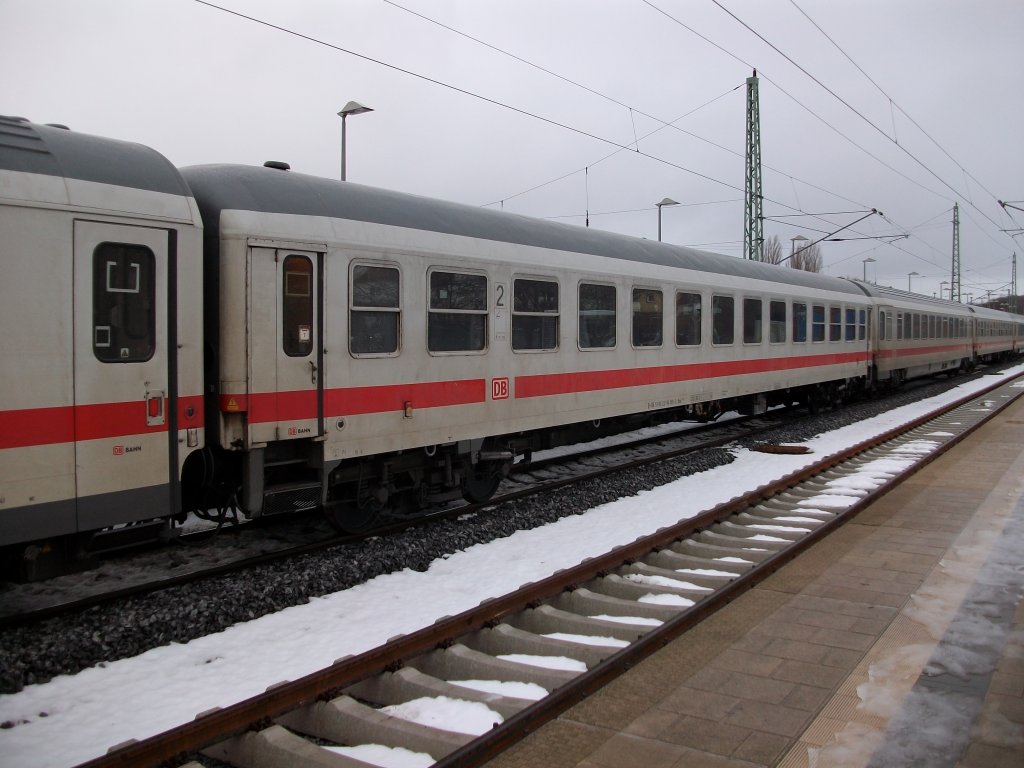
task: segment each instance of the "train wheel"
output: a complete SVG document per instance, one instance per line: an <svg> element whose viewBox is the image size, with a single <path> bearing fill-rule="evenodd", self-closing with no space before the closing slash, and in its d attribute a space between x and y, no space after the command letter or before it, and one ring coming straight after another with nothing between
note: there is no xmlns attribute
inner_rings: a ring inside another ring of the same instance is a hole
<svg viewBox="0 0 1024 768"><path fill-rule="evenodd" d="M480 461L473 465L467 465L466 472L462 487L463 498L472 503L483 503L492 498L505 474L506 465L502 462L496 461Z"/></svg>
<svg viewBox="0 0 1024 768"><path fill-rule="evenodd" d="M379 526L384 516L384 506L374 503L368 503L361 506L346 501L336 501L325 504L323 508L325 516L334 528L343 533L358 534L367 532Z"/></svg>

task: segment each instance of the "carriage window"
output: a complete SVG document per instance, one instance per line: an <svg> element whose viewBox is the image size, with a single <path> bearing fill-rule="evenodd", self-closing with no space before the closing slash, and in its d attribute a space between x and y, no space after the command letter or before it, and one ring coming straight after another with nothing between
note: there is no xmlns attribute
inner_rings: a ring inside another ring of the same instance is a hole
<svg viewBox="0 0 1024 768"><path fill-rule="evenodd" d="M886 327L887 313L883 310L879 310L879 321L878 325L879 329L879 340L886 340L887 336L886 335L887 331Z"/></svg>
<svg viewBox="0 0 1024 768"><path fill-rule="evenodd" d="M713 295L712 300L712 343L718 345L725 345L734 343L734 309L735 301L733 297Z"/></svg>
<svg viewBox="0 0 1024 768"><path fill-rule="evenodd" d="M845 333L845 341L856 341L856 309L852 308L847 308L845 312L845 325L844 329Z"/></svg>
<svg viewBox="0 0 1024 768"><path fill-rule="evenodd" d="M558 346L559 320L559 308L558 283L549 280L515 279L513 291L512 336L512 349L517 350L555 350Z"/></svg>
<svg viewBox="0 0 1024 768"><path fill-rule="evenodd" d="M103 363L119 363L142 362L149 360L155 352L155 301L156 297L155 260L153 252L145 246L109 242L98 245L93 254L93 350L96 358Z"/></svg>
<svg viewBox="0 0 1024 768"><path fill-rule="evenodd" d="M867 332L868 315L866 309L860 309L858 312L858 340L865 340Z"/></svg>
<svg viewBox="0 0 1024 768"><path fill-rule="evenodd" d="M616 346L616 290L615 286L581 283L579 287L578 314L578 343L582 349L609 348Z"/></svg>
<svg viewBox="0 0 1024 768"><path fill-rule="evenodd" d="M771 301L769 304L769 321L770 343L784 343L786 340L786 303L783 301Z"/></svg>
<svg viewBox="0 0 1024 768"><path fill-rule="evenodd" d="M632 342L635 347L657 347L662 345L663 335L663 293L659 290L640 288L634 288L632 294L633 311L632 318Z"/></svg>
<svg viewBox="0 0 1024 768"><path fill-rule="evenodd" d="M841 307L829 306L829 341L841 341L842 337L842 312Z"/></svg>
<svg viewBox="0 0 1024 768"><path fill-rule="evenodd" d="M921 318L920 314L912 313L912 325L911 338L916 339L921 339L920 328L920 324Z"/></svg>
<svg viewBox="0 0 1024 768"><path fill-rule="evenodd" d="M393 354L398 351L400 327L400 283L398 268L361 265L354 265L352 269L350 304L350 350L352 354Z"/></svg>
<svg viewBox="0 0 1024 768"><path fill-rule="evenodd" d="M937 335L936 328L936 317L932 315L928 315L928 338L934 339Z"/></svg>
<svg viewBox="0 0 1024 768"><path fill-rule="evenodd" d="M812 305L812 342L823 342L825 339L825 307L822 305Z"/></svg>
<svg viewBox="0 0 1024 768"><path fill-rule="evenodd" d="M293 357L306 357L312 352L313 346L314 303L313 296L313 262L306 256L290 255L285 258L283 267L282 304L282 347L286 355Z"/></svg>
<svg viewBox="0 0 1024 768"><path fill-rule="evenodd" d="M794 302L793 305L792 330L793 341L802 343L807 341L807 304Z"/></svg>
<svg viewBox="0 0 1024 768"><path fill-rule="evenodd" d="M743 323L744 343L757 344L761 343L762 339L762 300L753 298L745 298L743 301Z"/></svg>
<svg viewBox="0 0 1024 768"><path fill-rule="evenodd" d="M682 346L695 346L701 344L701 295L696 293L681 293L676 294L676 344Z"/></svg>
<svg viewBox="0 0 1024 768"><path fill-rule="evenodd" d="M429 276L430 292L427 336L428 350L432 352L483 351L487 336L487 279L484 275L437 271L432 271Z"/></svg>

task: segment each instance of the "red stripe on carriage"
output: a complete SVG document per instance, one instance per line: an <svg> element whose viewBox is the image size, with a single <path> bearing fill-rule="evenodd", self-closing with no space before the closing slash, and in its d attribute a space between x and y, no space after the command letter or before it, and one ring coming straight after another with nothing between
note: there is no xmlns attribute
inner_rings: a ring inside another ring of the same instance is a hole
<svg viewBox="0 0 1024 768"><path fill-rule="evenodd" d="M146 402L138 401L0 411L0 449L66 443L70 442L164 432L169 428L167 424L151 426L146 425L147 411ZM178 399L178 429L202 427L204 420L202 396L189 396Z"/></svg>
<svg viewBox="0 0 1024 768"><path fill-rule="evenodd" d="M485 379L466 380L327 389L324 393L324 408L326 417L345 416L403 411L408 403L415 409L453 406L486 402L487 384ZM273 393L250 393L247 397L248 423L264 423L315 419L317 415L317 402L315 389Z"/></svg>
<svg viewBox="0 0 1024 768"><path fill-rule="evenodd" d="M869 358L866 350L855 352L780 358L769 358L642 368L549 374L515 377L515 398L525 398L654 385L713 378L863 362Z"/></svg>

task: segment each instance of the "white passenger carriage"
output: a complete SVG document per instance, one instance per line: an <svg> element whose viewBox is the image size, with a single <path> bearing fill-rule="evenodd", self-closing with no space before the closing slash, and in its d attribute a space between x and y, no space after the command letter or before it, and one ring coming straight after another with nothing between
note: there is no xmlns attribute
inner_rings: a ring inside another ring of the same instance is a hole
<svg viewBox="0 0 1024 768"><path fill-rule="evenodd" d="M859 283L874 299L876 304L875 375L876 381L897 385L909 379L932 374L966 369L973 364L975 357L973 342L973 309L956 302L909 293L893 288L865 283Z"/></svg>
<svg viewBox="0 0 1024 768"><path fill-rule="evenodd" d="M975 317L973 340L975 358L979 360L998 360L1020 349L1018 339L1022 325L1020 317L989 308L972 306L971 309Z"/></svg>
<svg viewBox="0 0 1024 768"><path fill-rule="evenodd" d="M553 429L669 410L692 416L710 416L724 407L763 408L768 402L834 398L867 376L869 300L855 283L591 230L305 176L277 168L207 166L182 170L206 220L208 342L219 399L207 418L220 464L240 461L244 510L256 514L324 503L345 527L361 527L384 509L416 508L460 495L486 499L515 456L554 441Z"/></svg>
<svg viewBox="0 0 1024 768"><path fill-rule="evenodd" d="M0 337L0 546L169 516L180 511L180 470L189 453L202 442L200 217L187 185L168 161L147 147L88 136L57 127L34 125L18 118L0 118Z"/></svg>

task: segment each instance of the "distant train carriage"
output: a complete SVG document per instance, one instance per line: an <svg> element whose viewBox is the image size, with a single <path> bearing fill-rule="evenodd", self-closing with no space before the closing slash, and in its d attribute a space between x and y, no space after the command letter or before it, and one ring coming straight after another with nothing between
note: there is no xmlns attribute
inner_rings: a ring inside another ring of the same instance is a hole
<svg viewBox="0 0 1024 768"><path fill-rule="evenodd" d="M960 303L917 295L892 288L865 283L858 283L874 298L876 307L875 374L876 381L897 384L916 377L968 368L973 363L973 314L970 308Z"/></svg>
<svg viewBox="0 0 1024 768"><path fill-rule="evenodd" d="M970 306L975 318L973 343L975 358L979 360L996 360L1004 358L1014 351L1016 334L1019 323L1016 318L1003 312L985 307Z"/></svg>

